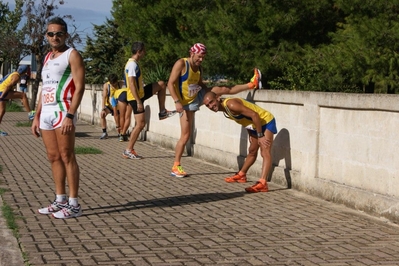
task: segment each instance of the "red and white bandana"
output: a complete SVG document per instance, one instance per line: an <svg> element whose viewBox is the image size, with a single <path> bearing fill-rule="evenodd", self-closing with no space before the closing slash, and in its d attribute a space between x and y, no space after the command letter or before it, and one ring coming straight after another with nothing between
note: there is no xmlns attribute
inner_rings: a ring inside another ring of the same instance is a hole
<svg viewBox="0 0 399 266"><path fill-rule="evenodd" d="M206 47L205 45L200 43L198 43L194 44L190 49L190 52L198 54L206 54Z"/></svg>

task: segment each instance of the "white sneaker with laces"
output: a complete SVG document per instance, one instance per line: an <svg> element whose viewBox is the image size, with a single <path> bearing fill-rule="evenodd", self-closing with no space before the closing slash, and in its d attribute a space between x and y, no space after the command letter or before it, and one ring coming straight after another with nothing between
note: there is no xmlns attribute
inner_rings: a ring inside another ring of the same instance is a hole
<svg viewBox="0 0 399 266"><path fill-rule="evenodd" d="M122 155L124 158L129 159L142 159L143 157L137 154L134 150L130 151L124 150L124 151Z"/></svg>
<svg viewBox="0 0 399 266"><path fill-rule="evenodd" d="M59 211L64 208L68 205L68 202L64 202L60 203L60 202L55 201L52 203L47 207L42 208L38 209L38 212L45 215L54 213Z"/></svg>
<svg viewBox="0 0 399 266"><path fill-rule="evenodd" d="M80 205L77 206L77 207L67 204L66 206L57 212L53 213L52 214L53 217L59 219L63 219L74 218L78 217L82 215L82 209Z"/></svg>

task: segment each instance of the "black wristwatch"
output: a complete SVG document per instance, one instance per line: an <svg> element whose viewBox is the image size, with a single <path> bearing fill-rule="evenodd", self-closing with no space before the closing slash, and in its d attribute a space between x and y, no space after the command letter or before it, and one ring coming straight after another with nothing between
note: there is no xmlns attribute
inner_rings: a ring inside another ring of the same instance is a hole
<svg viewBox="0 0 399 266"><path fill-rule="evenodd" d="M258 133L257 134L258 139L259 138L264 137L264 133L262 132Z"/></svg>
<svg viewBox="0 0 399 266"><path fill-rule="evenodd" d="M74 115L69 113L67 113L66 116L67 118L74 119Z"/></svg>

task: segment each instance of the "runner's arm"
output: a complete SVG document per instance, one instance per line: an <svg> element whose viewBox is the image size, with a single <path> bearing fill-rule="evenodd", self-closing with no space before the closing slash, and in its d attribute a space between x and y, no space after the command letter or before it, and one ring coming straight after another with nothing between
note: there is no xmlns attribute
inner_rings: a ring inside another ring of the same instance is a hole
<svg viewBox="0 0 399 266"><path fill-rule="evenodd" d="M83 97L85 88L85 68L83 60L81 55L75 50L73 50L70 56L69 62L70 64L72 75L73 80L75 85L75 91L68 113L72 114L76 113L79 106Z"/></svg>

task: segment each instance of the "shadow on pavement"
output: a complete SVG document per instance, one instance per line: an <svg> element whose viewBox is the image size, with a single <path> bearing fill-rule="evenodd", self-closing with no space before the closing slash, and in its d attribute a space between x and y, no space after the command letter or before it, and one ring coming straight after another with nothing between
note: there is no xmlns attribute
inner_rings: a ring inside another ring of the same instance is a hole
<svg viewBox="0 0 399 266"><path fill-rule="evenodd" d="M93 135L88 134L85 132L75 132L75 136L78 137L83 137L98 138L96 137L91 136ZM101 135L100 133L99 135Z"/></svg>
<svg viewBox="0 0 399 266"><path fill-rule="evenodd" d="M202 173L204 172L200 173L191 173L184 178L195 176L200 176L217 175L219 176L222 175L226 177L230 175L232 175L236 173L237 172L233 172L229 171L231 172L210 172ZM218 178L220 177L216 177Z"/></svg>
<svg viewBox="0 0 399 266"><path fill-rule="evenodd" d="M146 200L142 201L129 202L125 204L119 205L113 205L100 207L96 207L92 208L88 207L85 211L83 216L106 214L117 212L130 211L130 210L146 208L157 207L170 207L195 203L198 204L218 201L241 197L247 193L243 192L224 193L205 193L201 194L185 195L155 199ZM103 210L97 213L95 210Z"/></svg>

